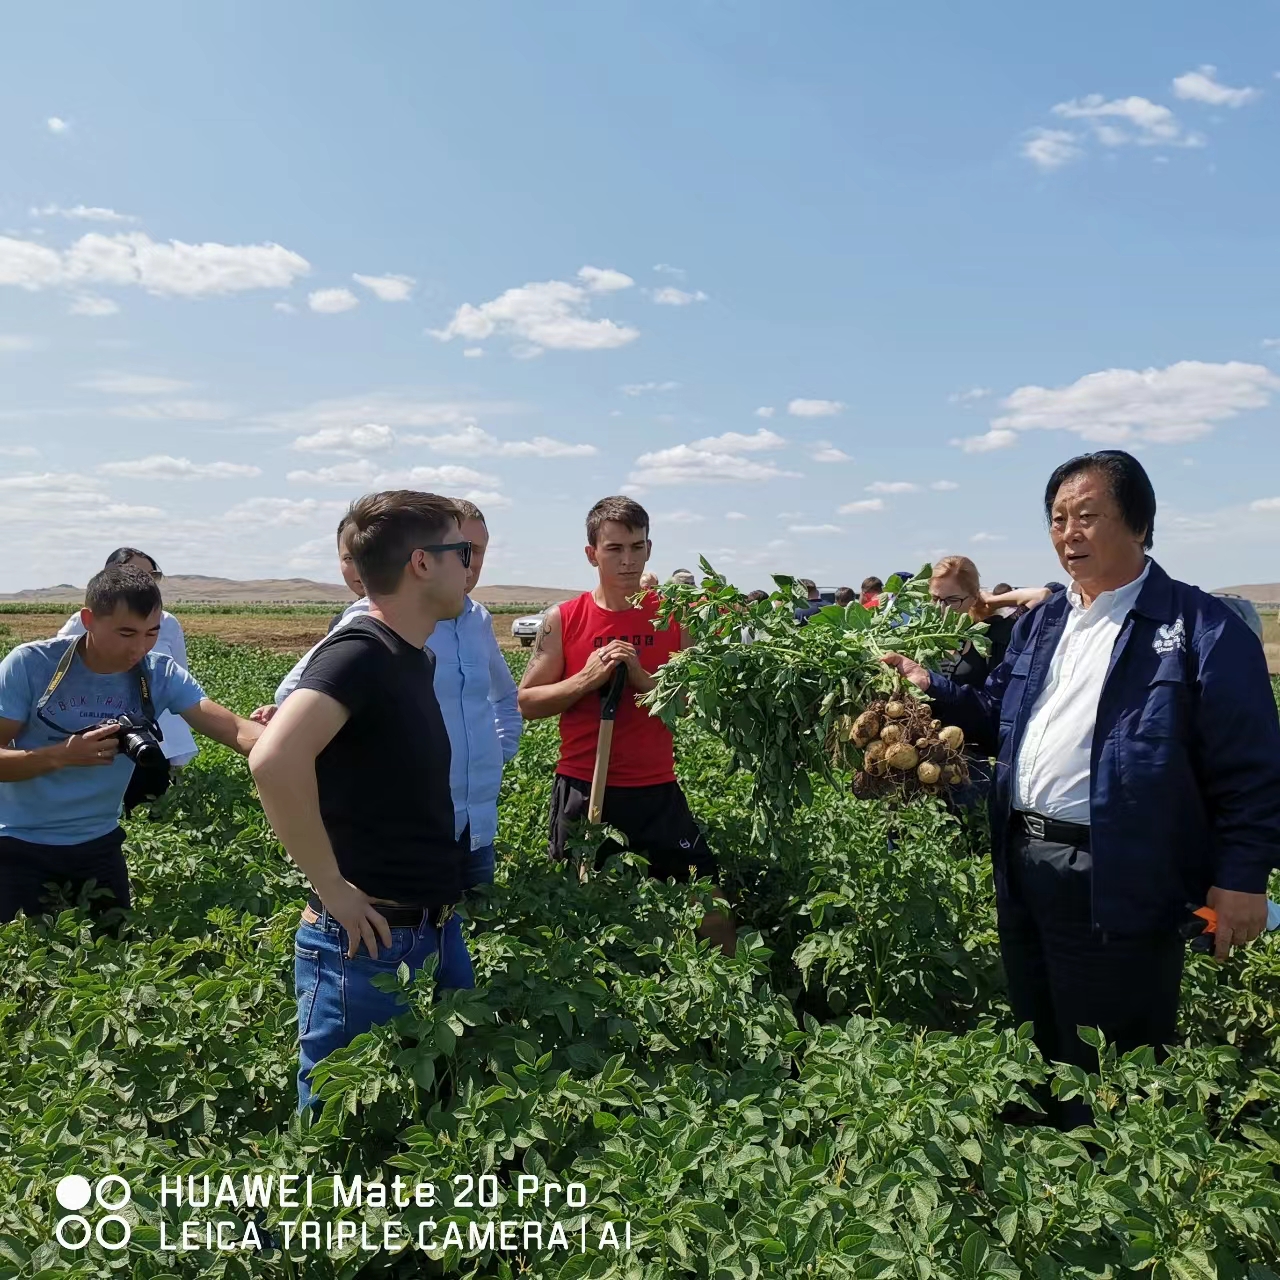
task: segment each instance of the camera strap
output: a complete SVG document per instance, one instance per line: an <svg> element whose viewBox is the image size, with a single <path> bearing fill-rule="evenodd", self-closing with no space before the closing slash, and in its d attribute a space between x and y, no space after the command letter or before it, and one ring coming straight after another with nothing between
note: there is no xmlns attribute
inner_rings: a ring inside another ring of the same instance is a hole
<svg viewBox="0 0 1280 1280"><path fill-rule="evenodd" d="M76 655L87 636L81 635L73 640L67 645L47 686L34 708L36 717L47 724L43 712L51 697L70 669ZM154 706L144 668L144 662L139 662L132 670L138 682L143 716L154 723L156 719Z"/></svg>

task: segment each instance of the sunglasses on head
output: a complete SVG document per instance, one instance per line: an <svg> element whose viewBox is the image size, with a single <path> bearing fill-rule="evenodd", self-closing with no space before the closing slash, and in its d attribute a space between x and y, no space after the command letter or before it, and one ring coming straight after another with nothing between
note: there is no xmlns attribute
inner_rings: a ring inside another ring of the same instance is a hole
<svg viewBox="0 0 1280 1280"><path fill-rule="evenodd" d="M469 567L472 556L473 543L468 540L444 544L429 545L417 548L430 553L442 553L450 551L457 552L464 568Z"/></svg>

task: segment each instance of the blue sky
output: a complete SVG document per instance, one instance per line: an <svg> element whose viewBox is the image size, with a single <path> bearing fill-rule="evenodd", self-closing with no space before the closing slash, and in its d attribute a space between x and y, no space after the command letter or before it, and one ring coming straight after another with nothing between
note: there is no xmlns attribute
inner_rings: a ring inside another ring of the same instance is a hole
<svg viewBox="0 0 1280 1280"><path fill-rule="evenodd" d="M144 546L171 572L336 578L330 531L353 495L392 483L472 495L487 511L494 540L486 581L586 586L581 517L599 495L633 491L654 516L654 567L664 574L702 554L747 587L780 570L848 584L949 552L973 555L985 581L1039 582L1056 572L1038 504L1047 473L1072 453L1119 442L1143 457L1160 497L1155 554L1175 574L1208 587L1280 579L1280 311L1275 285L1280 176L1273 162L1280 111L1280 22L1275 5L1126 4L853 6L648 0L642 3L63 5L10 10L0 61L0 484L0 590L85 580L118 543Z"/></svg>

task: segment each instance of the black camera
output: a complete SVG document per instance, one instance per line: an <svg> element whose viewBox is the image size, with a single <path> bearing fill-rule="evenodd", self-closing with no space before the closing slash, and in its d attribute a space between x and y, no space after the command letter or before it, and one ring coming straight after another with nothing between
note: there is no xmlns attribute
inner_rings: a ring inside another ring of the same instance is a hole
<svg viewBox="0 0 1280 1280"><path fill-rule="evenodd" d="M145 717L124 713L117 718L119 750L140 769L167 769L167 762L160 744L162 732L157 725Z"/></svg>

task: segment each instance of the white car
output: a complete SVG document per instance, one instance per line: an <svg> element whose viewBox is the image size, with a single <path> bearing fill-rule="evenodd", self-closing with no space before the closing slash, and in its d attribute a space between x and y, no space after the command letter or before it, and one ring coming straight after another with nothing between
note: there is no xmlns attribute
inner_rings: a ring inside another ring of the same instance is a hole
<svg viewBox="0 0 1280 1280"><path fill-rule="evenodd" d="M513 638L518 639L523 647L528 647L532 645L540 625L546 613L546 609L536 614L520 616L513 620L511 627L511 634Z"/></svg>

